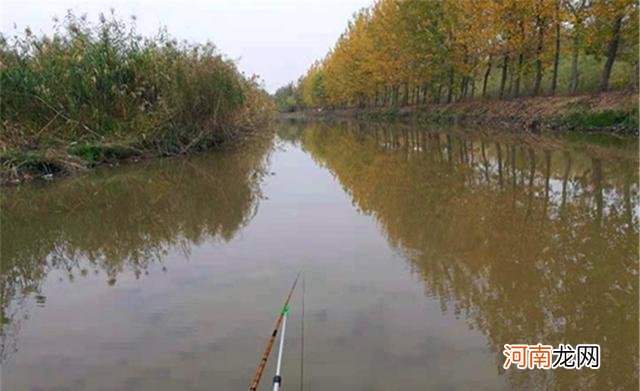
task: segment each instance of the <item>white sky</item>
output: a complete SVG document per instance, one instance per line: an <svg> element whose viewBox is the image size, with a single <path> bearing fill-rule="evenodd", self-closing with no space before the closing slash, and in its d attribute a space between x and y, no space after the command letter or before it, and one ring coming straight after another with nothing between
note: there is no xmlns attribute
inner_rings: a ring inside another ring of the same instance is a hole
<svg viewBox="0 0 640 391"><path fill-rule="evenodd" d="M52 16L63 17L68 9L73 9L79 15L86 13L90 20L96 21L100 12L108 13L110 8L114 8L117 15L124 19L136 14L138 31L144 35L151 35L157 32L160 26L166 26L173 37L194 42L213 41L221 52L236 60L240 69L249 75L254 73L260 75L268 91L272 92L303 74L312 62L324 56L345 28L352 14L359 9L372 4L373 0L157 0L140 0L134 1L110 0L0 0L0 31L8 35L15 35L14 23L21 33L27 25L37 34L50 33L53 25Z"/></svg>

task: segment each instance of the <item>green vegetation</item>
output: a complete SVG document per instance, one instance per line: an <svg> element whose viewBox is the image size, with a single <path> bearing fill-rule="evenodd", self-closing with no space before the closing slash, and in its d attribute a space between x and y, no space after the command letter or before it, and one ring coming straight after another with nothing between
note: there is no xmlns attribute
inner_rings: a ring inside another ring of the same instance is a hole
<svg viewBox="0 0 640 391"><path fill-rule="evenodd" d="M299 91L294 85L295 84L291 83L287 85L278 89L274 95L274 100L278 110L281 112L291 112L295 111L300 108L301 104L301 97L297 96Z"/></svg>
<svg viewBox="0 0 640 391"><path fill-rule="evenodd" d="M354 108L422 106L471 100L475 98L505 100L525 96L576 94L628 89L638 91L638 2L631 0L395 0L379 0L372 6L356 13L335 45L323 59L312 65L296 84L287 86L275 94L281 108Z"/></svg>
<svg viewBox="0 0 640 391"><path fill-rule="evenodd" d="M272 103L255 78L245 78L232 62L217 52L213 44L191 44L174 40L164 30L149 39L136 34L134 21L126 23L116 18L113 13L107 17L101 15L99 23L93 24L69 12L62 22L57 20L53 36L36 37L28 28L22 36L0 39L0 61L1 71L0 178L5 181L36 174L71 170L105 161L136 156L152 156L182 154L248 138L271 120Z"/></svg>
<svg viewBox="0 0 640 391"><path fill-rule="evenodd" d="M637 123L637 119L634 119L632 114L620 111L606 110L606 111L594 113L588 113L574 112L563 118L563 123L567 128L587 129L613 127L620 126L632 126Z"/></svg>

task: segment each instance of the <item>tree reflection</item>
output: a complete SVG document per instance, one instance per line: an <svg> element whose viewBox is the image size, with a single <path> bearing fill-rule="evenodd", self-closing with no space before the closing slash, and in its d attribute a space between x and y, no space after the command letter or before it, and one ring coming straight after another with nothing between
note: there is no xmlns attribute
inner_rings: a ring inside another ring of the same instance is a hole
<svg viewBox="0 0 640 391"><path fill-rule="evenodd" d="M1 269L2 357L15 347L15 333L21 322L20 308L26 297L40 290L40 286L50 270L64 271L69 280L91 273L104 273L108 284L115 284L120 273L127 271L140 277L152 262L161 262L169 250L187 251L192 245L213 240L229 241L253 216L261 196L259 185L265 171L272 142L267 137L243 148L242 152L226 152L187 158L158 160L120 168L116 171L107 169L43 186L34 185L8 189L3 192L0 216L2 227L0 234L2 253Z"/></svg>
<svg viewBox="0 0 640 391"><path fill-rule="evenodd" d="M321 164L327 167L339 180L361 210L374 216L383 228L391 244L401 251L424 280L426 294L440 299L443 311L451 311L485 334L495 356L497 370L502 372L502 346L506 343L599 343L602 348L602 365L599 370L507 371L506 375L514 388L595 389L635 389L638 381L638 175L636 154L604 148L588 150L559 140L546 139L522 140L513 135L472 136L462 131L437 132L397 129L387 126L363 127L339 125L310 125L297 134L299 142Z"/></svg>

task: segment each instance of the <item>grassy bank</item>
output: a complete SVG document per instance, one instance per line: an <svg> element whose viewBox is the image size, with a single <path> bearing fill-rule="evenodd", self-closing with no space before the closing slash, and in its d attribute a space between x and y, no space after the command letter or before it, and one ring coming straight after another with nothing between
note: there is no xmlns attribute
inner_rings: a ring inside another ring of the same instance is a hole
<svg viewBox="0 0 640 391"><path fill-rule="evenodd" d="M385 121L402 120L414 120L428 122L453 122L485 124L500 127L521 129L531 131L547 130L562 131L595 131L629 135L638 134L638 95L633 93L612 92L592 95L553 97L531 97L515 99L507 101L483 100L472 100L446 104L432 104L424 106L410 106L398 108L375 108L328 110L309 110L282 114L282 116L292 118L333 118L338 117Z"/></svg>
<svg viewBox="0 0 640 391"><path fill-rule="evenodd" d="M134 21L126 24L111 14L94 25L70 13L62 21L56 21L55 32L52 36L35 36L27 29L22 36L0 38L0 116L0 181L4 183L80 170L105 162L189 153L247 139L258 132L272 119L273 105L255 78L247 78L238 71L234 63L217 52L213 44L192 44L177 41L161 30L156 36L146 38L137 34Z"/></svg>

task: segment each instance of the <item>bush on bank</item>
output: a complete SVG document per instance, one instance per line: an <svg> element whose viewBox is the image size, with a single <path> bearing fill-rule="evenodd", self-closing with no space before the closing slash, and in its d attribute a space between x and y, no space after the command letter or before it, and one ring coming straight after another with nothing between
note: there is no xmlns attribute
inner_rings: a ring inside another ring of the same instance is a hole
<svg viewBox="0 0 640 391"><path fill-rule="evenodd" d="M101 15L97 25L69 12L62 21L57 21L52 36L35 36L28 28L21 36L0 37L0 150L1 178L5 180L31 174L69 170L111 159L125 158L134 155L167 155L185 153L248 138L270 121L273 109L270 100L255 78L247 78L239 72L234 63L217 52L213 44L192 44L176 41L163 30L153 37L142 37L135 31L135 19L128 23L116 18L112 13L107 17Z"/></svg>

